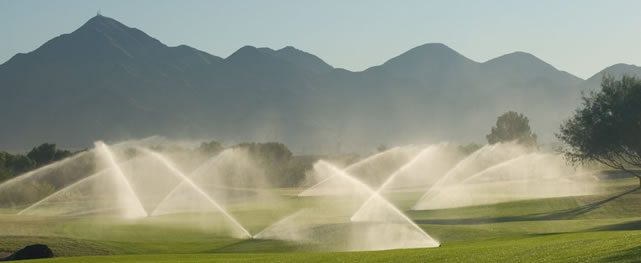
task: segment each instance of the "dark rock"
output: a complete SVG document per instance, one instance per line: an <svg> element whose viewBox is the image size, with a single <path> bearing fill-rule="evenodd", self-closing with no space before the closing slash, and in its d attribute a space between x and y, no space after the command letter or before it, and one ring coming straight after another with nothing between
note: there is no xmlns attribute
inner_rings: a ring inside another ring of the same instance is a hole
<svg viewBox="0 0 641 263"><path fill-rule="evenodd" d="M30 245L23 248L17 251L11 255L3 259L5 261L20 260L35 259L48 258L52 258L54 255L51 249L47 245L41 244L33 244L35 245Z"/></svg>

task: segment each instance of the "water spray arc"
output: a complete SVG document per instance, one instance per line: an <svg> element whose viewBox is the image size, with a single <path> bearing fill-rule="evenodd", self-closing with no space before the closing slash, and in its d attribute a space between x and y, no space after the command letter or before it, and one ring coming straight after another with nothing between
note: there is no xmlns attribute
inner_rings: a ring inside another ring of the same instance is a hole
<svg viewBox="0 0 641 263"><path fill-rule="evenodd" d="M416 194L423 195L412 209L435 210L545 198L593 194L598 190L590 180L580 178L586 170L572 170L559 155L549 152L525 150L510 144L487 145L471 154L454 145L443 143L429 145L397 147L371 155L343 168L325 160L318 160L307 172L318 183L301 191L293 187L282 191L274 185L261 163L254 163L256 156L232 147L216 154L149 142L132 141L108 145L98 140L92 149L19 176L0 185L0 195L3 204L12 204L5 211L12 216L59 216L64 218L86 216L93 221L104 215L109 221L118 216L117 224L136 225L152 223L154 227L188 227L207 236L214 232L227 238L272 240L319 251L366 251L437 247L441 244L406 214L405 208L396 198L406 199ZM260 221L253 221L254 226L263 228L254 235L243 225L235 216L259 212ZM104 220L96 220L97 227L101 227ZM297 194L308 198L292 198Z"/></svg>
<svg viewBox="0 0 641 263"><path fill-rule="evenodd" d="M435 145L431 145L426 148L422 150L411 160L389 176L378 188L355 212L350 219L354 221L359 219L362 212L376 197L380 197L382 191L402 173L414 165L419 160L424 156L435 151L437 147Z"/></svg>
<svg viewBox="0 0 641 263"><path fill-rule="evenodd" d="M75 188L91 182L91 181L96 180L100 177L109 176L108 172L112 172L113 168L107 168L100 171L96 172L73 183L62 188L43 198L17 213L17 215L25 214L59 195L63 194L74 189ZM119 163L120 167L133 161L130 160Z"/></svg>
<svg viewBox="0 0 641 263"><path fill-rule="evenodd" d="M172 197L186 182L181 180L181 182L172 188L172 189L168 194L164 196L162 200L159 202L151 213L152 216L157 215L158 215L158 209ZM188 177L192 178L193 176L197 175L209 165L217 161L220 157L222 153L220 153L201 164L188 175Z"/></svg>
<svg viewBox="0 0 641 263"><path fill-rule="evenodd" d="M354 163L344 168L344 170L349 171L357 168L369 162L386 154L391 152L400 150L400 147L394 147L385 151L377 153L361 160ZM320 187L329 181L337 175L332 174L322 180L314 185L305 189L305 190L298 194L298 196L308 196L310 192Z"/></svg>
<svg viewBox="0 0 641 263"><path fill-rule="evenodd" d="M422 248L437 247L441 244L429 235L391 203L382 197L365 183L347 172L326 161L320 160L314 166L314 170L325 171L334 178L340 180L341 184L333 185L326 185L326 187L342 186L352 188L350 196L339 195L334 197L346 198L346 206L340 207L331 206L317 209L302 209L279 220L258 233L255 238L293 241L312 244L323 244L331 246L333 244L343 244L333 249L340 251L366 251L411 248ZM356 207L350 208L347 200L355 198L362 200L371 197L377 202L375 209L371 209L367 216L353 220L349 218ZM327 228L336 230L328 232Z"/></svg>
<svg viewBox="0 0 641 263"><path fill-rule="evenodd" d="M264 238L264 234L276 228L280 225L300 215L304 212L304 210L300 210L296 212L287 216L268 226L262 230L252 237L254 239L260 239Z"/></svg>
<svg viewBox="0 0 641 263"><path fill-rule="evenodd" d="M419 210L423 208L421 204L431 197L437 194L440 188L446 186L456 180L464 180L464 178L457 178L457 176L465 175L470 176L471 174L466 173L465 169L469 166L473 166L480 159L486 156L494 156L498 151L501 155L498 162L499 163L516 158L525 153L525 149L513 143L499 143L491 145L486 145L461 160L442 177L435 183L429 187L413 207L412 210ZM492 163L486 161L483 164ZM489 166L495 165L497 163L495 162ZM480 170L488 169L485 167ZM479 172L477 169L474 174Z"/></svg>
<svg viewBox="0 0 641 263"><path fill-rule="evenodd" d="M81 153L75 155L41 167L32 171L22 174L6 181L0 184L0 190L1 190L14 184L27 179L35 175L45 171L57 168L66 164L72 162L85 156L92 153L92 151L89 151Z"/></svg>
<svg viewBox="0 0 641 263"><path fill-rule="evenodd" d="M536 153L531 153L514 158L500 163L487 168L477 173L470 176L462 181L461 184L464 184L491 172L510 165L517 162L524 160L528 158L539 158L543 157Z"/></svg>
<svg viewBox="0 0 641 263"><path fill-rule="evenodd" d="M126 195L128 195L130 200L126 205L128 209L127 216L135 218L140 217L147 217L148 215L142 203L133 188L129 181L116 161L113 153L105 143L99 141L95 143L97 153L103 157L107 163L108 166L110 166L112 171L115 175L116 179L124 189Z"/></svg>
<svg viewBox="0 0 641 263"><path fill-rule="evenodd" d="M44 198L24 209L18 212L17 215L21 215L26 213L37 207L42 204L65 192L66 192L82 184L90 181L95 179L100 176L105 174L106 171L102 171L86 177L74 183L59 190Z"/></svg>
<svg viewBox="0 0 641 263"><path fill-rule="evenodd" d="M368 186L344 171L340 169L329 163L322 161L318 162L326 166L338 175L367 191L370 195L382 201L384 205L396 213L406 221L411 224L414 228L424 234L428 238L432 240L438 244L435 240L426 233L416 224L393 205L388 201L382 197L377 192L373 190Z"/></svg>
<svg viewBox="0 0 641 263"><path fill-rule="evenodd" d="M223 214L224 217L236 228L243 233L244 237L251 238L253 237L247 229L245 228L230 214L208 194L192 180L188 176L183 173L168 159L159 153L151 150L139 147L137 149L155 158L165 165L171 172L185 183L191 188L204 198L214 207Z"/></svg>

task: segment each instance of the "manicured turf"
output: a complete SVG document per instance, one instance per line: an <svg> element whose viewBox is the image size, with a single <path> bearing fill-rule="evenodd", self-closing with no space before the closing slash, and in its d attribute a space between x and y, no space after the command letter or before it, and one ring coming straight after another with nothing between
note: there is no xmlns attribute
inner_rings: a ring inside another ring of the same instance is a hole
<svg viewBox="0 0 641 263"><path fill-rule="evenodd" d="M312 252L308 246L278 241L242 240L221 236L219 225L211 223L222 219L209 216L179 215L131 221L100 217L45 217L0 215L0 253L6 253L31 243L47 243L59 257L49 261L58 262L231 262L241 261L310 262L334 261L353 262L387 262L391 261L418 262L588 262L637 261L641 254L641 223L641 191L625 192L635 187L636 179L624 179L603 181L603 194L591 196L542 199L472 207L429 211L407 211L408 215L431 235L441 241L442 246L438 248L363 252ZM270 212L258 206L240 208L234 215L254 233L282 216L304 205L296 198L291 198L291 204ZM391 199L401 208L408 208L419 193L391 195ZM250 213L261 208L260 213ZM89 255L109 255L85 257Z"/></svg>
<svg viewBox="0 0 641 263"><path fill-rule="evenodd" d="M318 253L314 252L302 253L298 252L286 253L190 254L165 254L61 258L48 261L55 262L289 262L322 262L331 261L354 262L389 262L402 260L404 262L607 262L618 261L637 262L641 254L641 231L606 231L598 232L523 236L510 238L501 238L482 241L466 242L455 242L447 244L440 248L363 252Z"/></svg>

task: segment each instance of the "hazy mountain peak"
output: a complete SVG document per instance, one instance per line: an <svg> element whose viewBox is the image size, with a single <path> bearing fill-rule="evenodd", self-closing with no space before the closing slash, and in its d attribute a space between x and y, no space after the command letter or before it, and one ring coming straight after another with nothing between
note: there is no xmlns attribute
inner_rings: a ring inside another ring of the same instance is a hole
<svg viewBox="0 0 641 263"><path fill-rule="evenodd" d="M411 76L413 77L424 78L432 76L440 76L444 72L458 69L474 67L477 63L464 56L442 43L430 43L418 46L391 59L379 66L368 69L368 71L375 70L383 70L398 75Z"/></svg>
<svg viewBox="0 0 641 263"><path fill-rule="evenodd" d="M98 34L107 37L111 41L121 41L130 42L130 43L143 41L144 42L135 44L150 44L157 45L162 43L138 29L130 27L112 18L101 15L96 15L90 19L78 29L71 33L71 35L90 34Z"/></svg>
<svg viewBox="0 0 641 263"><path fill-rule="evenodd" d="M618 63L608 67L602 70L591 77L587 81L588 85L596 86L600 85L602 79L605 75L609 75L615 77L620 77L623 75L629 75L634 76L641 77L641 67L631 64Z"/></svg>
<svg viewBox="0 0 641 263"><path fill-rule="evenodd" d="M558 70L551 65L537 57L529 53L524 52L520 51L516 51L508 54L503 55L485 62L482 64L489 65L505 65L509 67L521 67L531 69L552 69L556 71Z"/></svg>
<svg viewBox="0 0 641 263"><path fill-rule="evenodd" d="M438 49L447 50L455 52L453 49L446 45L442 43L427 43L423 44L412 49Z"/></svg>
<svg viewBox="0 0 641 263"><path fill-rule="evenodd" d="M270 48L263 47L259 48L247 45L239 49L224 60L230 63L237 63L241 64L254 63L258 61L271 64L276 63L285 63L297 68L301 68L317 72L326 71L333 69L332 67L316 56L297 49L291 46L288 46L278 50L274 50Z"/></svg>
<svg viewBox="0 0 641 263"><path fill-rule="evenodd" d="M500 56L482 63L482 67L487 71L502 74L511 74L520 79L529 78L544 77L548 78L560 74L572 81L576 80L577 81L581 79L564 71L560 71L550 64L529 53L521 51L518 51Z"/></svg>
<svg viewBox="0 0 641 263"><path fill-rule="evenodd" d="M91 18L80 27L69 34L63 34L48 41L34 51L14 57L4 64L15 63L25 66L38 67L49 64L64 63L75 64L82 67L81 63L107 63L117 58L133 59L131 58L161 55L167 46L138 29L128 27L114 19L100 15Z"/></svg>
<svg viewBox="0 0 641 263"><path fill-rule="evenodd" d="M301 51L302 53L302 51L292 46L286 46L282 48L277 51L293 52Z"/></svg>
<svg viewBox="0 0 641 263"><path fill-rule="evenodd" d="M607 67L601 72L605 72L610 73L608 72L617 73L629 73L633 74L637 73L641 71L641 67L631 64L620 63Z"/></svg>
<svg viewBox="0 0 641 263"><path fill-rule="evenodd" d="M283 48L278 50L274 54L280 58L291 63L295 64L300 67L302 67L318 72L323 72L328 71L334 68L328 64L324 61L318 57L312 54L298 49L292 46L287 46Z"/></svg>
<svg viewBox="0 0 641 263"><path fill-rule="evenodd" d="M72 33L61 36L62 38L59 44L63 45L56 48L61 49L75 47L89 53L94 52L116 52L131 58L142 56L157 55L156 53L167 47L159 41L138 29L129 27L121 23L114 19L101 15L96 15L90 19L83 25Z"/></svg>
<svg viewBox="0 0 641 263"><path fill-rule="evenodd" d="M451 59L462 60L466 61L473 62L459 53L453 49L444 44L440 43L428 43L416 47L411 49L385 63L394 63L403 60L407 60L411 59L417 61L426 59L433 60L440 60Z"/></svg>
<svg viewBox="0 0 641 263"><path fill-rule="evenodd" d="M260 61L264 62L270 60L272 56L270 50L266 48L258 48L254 46L249 45L245 45L230 55L225 59L226 62L232 64L236 64L240 66L248 66L256 63Z"/></svg>
<svg viewBox="0 0 641 263"><path fill-rule="evenodd" d="M128 27L114 19L104 16L99 14L89 19L84 25L80 27L80 29L85 28L92 28L111 27L121 27L128 28Z"/></svg>
<svg viewBox="0 0 641 263"><path fill-rule="evenodd" d="M542 60L535 56L529 53L521 51L514 51L516 52L509 53L490 60L484 63L491 63L499 61L521 61L538 62L547 64Z"/></svg>
<svg viewBox="0 0 641 263"><path fill-rule="evenodd" d="M227 57L226 60L233 60L238 58L241 57L256 55L263 53L260 49L254 46L250 45L245 45L234 52Z"/></svg>

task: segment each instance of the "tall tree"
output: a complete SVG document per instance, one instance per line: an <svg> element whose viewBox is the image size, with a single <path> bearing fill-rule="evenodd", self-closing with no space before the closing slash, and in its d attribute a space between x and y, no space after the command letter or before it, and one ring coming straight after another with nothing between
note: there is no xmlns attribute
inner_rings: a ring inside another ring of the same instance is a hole
<svg viewBox="0 0 641 263"><path fill-rule="evenodd" d="M242 143L231 147L236 148L246 149L252 158L263 170L270 183L274 186L284 186L289 181L291 181L289 177L292 176L288 169L293 156L292 152L284 144L276 142L269 142L265 143Z"/></svg>
<svg viewBox="0 0 641 263"><path fill-rule="evenodd" d="M202 142L198 148L199 151L206 154L213 155L220 153L224 148L222 144L220 142L216 141L211 141L209 142Z"/></svg>
<svg viewBox="0 0 641 263"><path fill-rule="evenodd" d="M35 147L28 153L27 152L27 157L35 162L37 166L42 166L47 164L67 157L73 154L69 151L65 150L60 150L56 149L56 145L49 143L44 143L40 145Z"/></svg>
<svg viewBox="0 0 641 263"><path fill-rule="evenodd" d="M33 160L24 155L19 154L13 155L6 152L0 152L0 159L2 159L1 163L2 163L6 172L12 177L28 171L34 168L36 164Z"/></svg>
<svg viewBox="0 0 641 263"><path fill-rule="evenodd" d="M641 175L631 170L633 168L641 168L641 79L624 75L620 80L609 76L602 78L601 90L584 94L582 106L577 110L571 118L563 123L557 136L564 144L562 150L570 161L576 163L582 163L588 161L596 161L612 168L629 172L639 178L641 185Z"/></svg>
<svg viewBox="0 0 641 263"><path fill-rule="evenodd" d="M529 119L522 114L513 111L509 111L498 117L495 126L491 128L491 132L486 137L489 144L493 144L501 142L506 142L515 141L518 143L528 146L536 147L537 143L537 138L536 134L532 133L529 123Z"/></svg>

